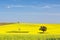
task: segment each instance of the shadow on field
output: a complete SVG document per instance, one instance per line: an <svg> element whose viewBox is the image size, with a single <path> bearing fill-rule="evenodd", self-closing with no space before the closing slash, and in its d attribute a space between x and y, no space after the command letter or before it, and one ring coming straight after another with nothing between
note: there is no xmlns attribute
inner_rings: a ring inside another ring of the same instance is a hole
<svg viewBox="0 0 60 40"><path fill-rule="evenodd" d="M6 33L30 33L27 31L9 31Z"/></svg>

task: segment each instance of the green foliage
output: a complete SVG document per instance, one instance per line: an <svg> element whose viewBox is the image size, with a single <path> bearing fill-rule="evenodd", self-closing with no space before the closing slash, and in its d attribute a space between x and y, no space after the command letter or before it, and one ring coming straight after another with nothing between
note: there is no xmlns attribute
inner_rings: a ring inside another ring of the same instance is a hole
<svg viewBox="0 0 60 40"><path fill-rule="evenodd" d="M25 35L15 34L17 35L13 34L15 35L0 35L0 40L60 40L60 37L60 36L58 35ZM58 37L56 36L59 36L59 37Z"/></svg>
<svg viewBox="0 0 60 40"><path fill-rule="evenodd" d="M43 31L43 32L47 30L47 27L43 26L42 26L38 29L42 31Z"/></svg>

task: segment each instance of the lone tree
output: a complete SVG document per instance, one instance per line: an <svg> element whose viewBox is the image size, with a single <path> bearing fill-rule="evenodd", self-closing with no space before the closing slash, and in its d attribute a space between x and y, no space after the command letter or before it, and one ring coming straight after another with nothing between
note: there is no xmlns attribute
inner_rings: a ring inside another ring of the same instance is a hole
<svg viewBox="0 0 60 40"><path fill-rule="evenodd" d="M47 29L47 27L43 26L41 26L39 30L43 31L43 34Z"/></svg>

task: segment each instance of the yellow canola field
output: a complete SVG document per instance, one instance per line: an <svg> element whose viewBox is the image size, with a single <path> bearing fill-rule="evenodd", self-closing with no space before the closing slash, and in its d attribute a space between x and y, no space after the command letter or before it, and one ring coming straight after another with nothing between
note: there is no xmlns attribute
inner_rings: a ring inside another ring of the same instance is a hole
<svg viewBox="0 0 60 40"><path fill-rule="evenodd" d="M38 29L41 27L39 26L46 26L47 27L47 31L43 34L60 34L60 24L37 24L25 23L18 23L20 24L16 23L14 24L4 25L0 26L0 33L3 34L7 34L8 31L28 31L29 33L27 34L40 34L38 33L42 31Z"/></svg>

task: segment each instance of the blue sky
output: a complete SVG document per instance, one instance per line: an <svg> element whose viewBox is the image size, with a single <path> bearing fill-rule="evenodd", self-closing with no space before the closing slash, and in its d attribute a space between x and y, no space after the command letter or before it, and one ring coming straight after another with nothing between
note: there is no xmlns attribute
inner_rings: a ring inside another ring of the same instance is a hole
<svg viewBox="0 0 60 40"><path fill-rule="evenodd" d="M0 0L0 22L18 22L16 21L25 22L40 23L60 23L60 0Z"/></svg>

